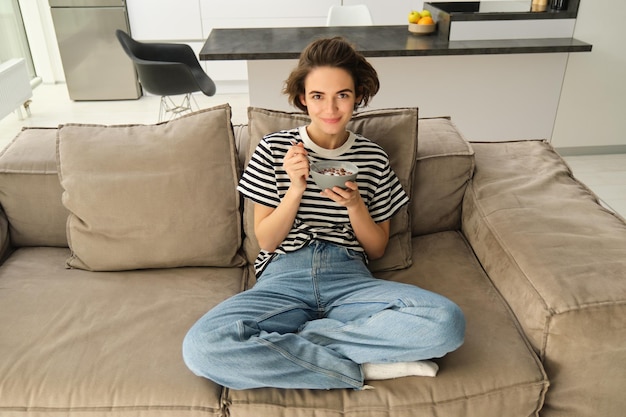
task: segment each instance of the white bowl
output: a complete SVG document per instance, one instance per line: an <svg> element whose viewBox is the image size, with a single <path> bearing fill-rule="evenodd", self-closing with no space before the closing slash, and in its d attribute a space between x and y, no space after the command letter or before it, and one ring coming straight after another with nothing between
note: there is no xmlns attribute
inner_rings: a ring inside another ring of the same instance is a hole
<svg viewBox="0 0 626 417"><path fill-rule="evenodd" d="M327 189L331 189L336 186L346 190L345 182L350 181L355 182L358 174L358 167L352 163L344 161L319 161L312 164L310 171L310 175L319 188L323 190ZM345 173L343 174L339 172L342 168ZM334 170L334 172L326 172L326 171Z"/></svg>
<svg viewBox="0 0 626 417"><path fill-rule="evenodd" d="M418 34L429 34L434 32L436 28L436 23L430 24L423 24L409 23L408 26L408 30L413 33Z"/></svg>

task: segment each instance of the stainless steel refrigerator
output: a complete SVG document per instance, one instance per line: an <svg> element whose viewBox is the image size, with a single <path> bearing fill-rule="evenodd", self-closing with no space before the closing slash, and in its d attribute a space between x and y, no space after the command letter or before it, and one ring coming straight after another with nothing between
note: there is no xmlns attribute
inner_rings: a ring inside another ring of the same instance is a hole
<svg viewBox="0 0 626 417"><path fill-rule="evenodd" d="M129 32L129 23L125 0L49 0L53 20L69 94L72 100L107 100L136 99L141 96L141 90L133 64L124 52L115 35L117 28Z"/></svg>

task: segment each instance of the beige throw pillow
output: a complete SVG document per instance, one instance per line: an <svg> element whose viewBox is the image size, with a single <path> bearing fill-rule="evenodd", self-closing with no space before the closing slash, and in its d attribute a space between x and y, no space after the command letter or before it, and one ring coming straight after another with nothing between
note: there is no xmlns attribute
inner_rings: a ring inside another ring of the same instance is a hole
<svg viewBox="0 0 626 417"><path fill-rule="evenodd" d="M355 114L348 126L349 130L360 134L382 146L389 156L391 165L407 194L411 197L413 174L417 152L418 108L398 108L366 111ZM371 261L369 266L372 271L379 271L403 269L411 265L411 229L408 206L404 206L392 219L390 226L390 238L384 257ZM302 113L292 113L251 107L248 110L250 142L246 160L248 161L262 137L267 134L308 124L310 120L308 116ZM253 262L260 250L254 234L253 204L246 199L244 205L244 229L245 233L244 248L249 261Z"/></svg>
<svg viewBox="0 0 626 417"><path fill-rule="evenodd" d="M157 125L133 125L111 126L68 124L59 128L57 142L57 159L60 181L63 188L63 204L70 212L67 223L68 241L72 254L67 263L68 267L99 271L105 271L192 266L213 266L226 267L242 265L244 260L238 255L241 242L239 199L236 189L238 177L235 145L230 121L231 113L230 106L222 105Z"/></svg>

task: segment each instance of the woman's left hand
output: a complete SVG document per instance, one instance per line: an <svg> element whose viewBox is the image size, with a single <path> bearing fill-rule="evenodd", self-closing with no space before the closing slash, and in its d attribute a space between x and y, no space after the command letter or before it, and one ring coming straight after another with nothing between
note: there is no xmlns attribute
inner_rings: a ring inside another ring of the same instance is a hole
<svg viewBox="0 0 626 417"><path fill-rule="evenodd" d="M346 207L351 224L357 239L370 259L375 259L379 258L383 255L389 239L389 220L379 223L374 222L359 192L357 182L345 182L346 189L336 187L322 191L321 195L325 196L340 205Z"/></svg>
<svg viewBox="0 0 626 417"><path fill-rule="evenodd" d="M339 187L333 187L333 189L326 189L321 192L321 195L325 196L334 201L338 204L347 208L353 207L358 204L361 200L360 194L358 190L358 186L356 182L348 181L345 184L347 188L343 189Z"/></svg>

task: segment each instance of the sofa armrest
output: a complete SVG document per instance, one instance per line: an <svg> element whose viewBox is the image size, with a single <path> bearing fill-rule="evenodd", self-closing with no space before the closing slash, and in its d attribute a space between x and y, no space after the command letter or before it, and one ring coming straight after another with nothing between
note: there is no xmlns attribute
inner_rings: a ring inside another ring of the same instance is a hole
<svg viewBox="0 0 626 417"><path fill-rule="evenodd" d="M62 190L57 173L56 152L57 128L24 128L11 143L0 154L0 203L9 222L11 243L14 247L31 246L44 246L67 247L66 224L68 213L62 203Z"/></svg>
<svg viewBox="0 0 626 417"><path fill-rule="evenodd" d="M626 387L626 375L621 364L626 362L626 225L622 219L602 207L593 193L575 179L567 166L550 145L541 140L503 143L473 143L476 164L474 177L464 197L462 229L487 273L509 304L543 363L551 383L542 416L573 415L579 416L620 415L626 407L626 400L622 393Z"/></svg>

